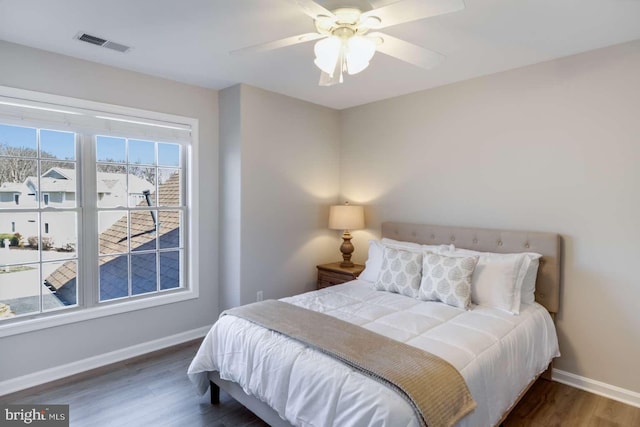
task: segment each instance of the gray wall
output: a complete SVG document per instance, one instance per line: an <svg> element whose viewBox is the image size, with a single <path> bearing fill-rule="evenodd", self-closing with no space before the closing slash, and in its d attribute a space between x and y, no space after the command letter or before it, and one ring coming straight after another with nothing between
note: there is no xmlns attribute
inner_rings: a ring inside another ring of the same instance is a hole
<svg viewBox="0 0 640 427"><path fill-rule="evenodd" d="M221 158L231 164L221 165L221 191L225 215L232 217L240 213L240 224L236 224L237 218L222 224L221 251L224 260L221 264L221 294L223 307L256 301L256 291L263 291L264 298L278 298L314 289L316 280L315 264L336 260L339 255L337 234L328 229L328 206L337 202L339 187L339 113L334 110L245 85L239 85L222 91Z"/></svg>
<svg viewBox="0 0 640 427"><path fill-rule="evenodd" d="M220 91L219 97L220 109L220 154L219 165L220 187L220 269L219 273L220 293L220 307L228 308L240 305L241 235L242 230L241 211L242 207L241 200L242 191L241 184L242 161L241 98L241 86L237 85Z"/></svg>
<svg viewBox="0 0 640 427"><path fill-rule="evenodd" d="M640 282L635 269L640 253L638 242L640 238L640 118L640 45L638 41L349 109L342 112L341 192L345 197L369 206L369 231L356 233L355 246L366 247L366 238L379 232L381 222L388 220L449 225L549 231L562 233L565 243L564 279L558 323L562 356L556 368L640 393L637 363L640 358ZM365 251L358 251L355 256L362 262Z"/></svg>
<svg viewBox="0 0 640 427"><path fill-rule="evenodd" d="M61 95L143 109L199 118L199 179L200 185L200 224L194 224L200 235L200 299L193 300L2 338L0 357L0 381L57 366L212 324L217 317L218 299L217 265L218 261L218 176L216 168L218 161L218 95L216 91L182 84L0 41L0 85Z"/></svg>

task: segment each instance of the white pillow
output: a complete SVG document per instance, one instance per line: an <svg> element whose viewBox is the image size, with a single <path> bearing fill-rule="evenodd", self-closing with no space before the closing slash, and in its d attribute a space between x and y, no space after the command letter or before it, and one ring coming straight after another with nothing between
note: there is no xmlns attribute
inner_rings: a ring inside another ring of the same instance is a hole
<svg viewBox="0 0 640 427"><path fill-rule="evenodd" d="M535 302L535 288L539 265L539 263L541 256L540 254L532 253L526 253L530 258L530 263L527 270L523 280L521 291L521 303L526 304L531 304Z"/></svg>
<svg viewBox="0 0 640 427"><path fill-rule="evenodd" d="M438 253L445 253L454 250L454 245L421 245L416 243L393 240L393 239L384 238L381 240L369 240L369 250L367 260L365 264L365 268L358 277L361 280L367 281L372 283L376 282L379 276L383 260L383 245L400 248L412 251L421 252L427 250Z"/></svg>
<svg viewBox="0 0 640 427"><path fill-rule="evenodd" d="M417 297L420 284L422 269L422 252L408 250L391 246L383 245L383 260L380 273L375 283L375 289L385 291L402 294L413 298Z"/></svg>
<svg viewBox="0 0 640 427"><path fill-rule="evenodd" d="M368 256L367 260L365 264L365 268L358 277L358 279L367 281L373 283L375 283L378 278L380 271L383 259L383 247L380 241L376 240L369 240L369 247Z"/></svg>
<svg viewBox="0 0 640 427"><path fill-rule="evenodd" d="M461 257L463 256L448 256L431 252L423 252L422 276L418 296L419 299L427 301L439 301L458 308L469 309L471 304L471 279L479 257L475 256Z"/></svg>
<svg viewBox="0 0 640 427"><path fill-rule="evenodd" d="M417 243L404 241L400 241L387 238L383 238L381 241L382 245L393 246L404 249L409 250L421 251L421 245Z"/></svg>
<svg viewBox="0 0 640 427"><path fill-rule="evenodd" d="M472 277L471 287L472 293L472 302L479 305L483 305L504 310L513 314L519 314L520 309L522 288L524 280L532 260L538 254L526 253L519 253L507 254L484 252L455 248L454 254L467 256L476 255L480 257Z"/></svg>
<svg viewBox="0 0 640 427"><path fill-rule="evenodd" d="M385 245L394 246L409 250L424 251L428 251L436 253L444 253L449 252L454 250L455 248L453 244L431 245L423 245L413 242L399 241L387 238L382 238L381 243Z"/></svg>

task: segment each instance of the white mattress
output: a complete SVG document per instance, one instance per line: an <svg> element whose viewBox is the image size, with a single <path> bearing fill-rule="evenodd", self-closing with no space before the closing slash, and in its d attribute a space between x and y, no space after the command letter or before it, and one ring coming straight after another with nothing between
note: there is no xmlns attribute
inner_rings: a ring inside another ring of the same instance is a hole
<svg viewBox="0 0 640 427"><path fill-rule="evenodd" d="M523 306L520 315L515 316L499 310L478 306L468 311L434 302L425 302L396 294L373 290L369 282L355 281L284 299L287 302L336 317L430 352L450 362L461 372L478 407L460 422L459 426L493 426L515 401L521 392L535 377L546 369L552 358L559 356L555 327L548 312L536 303ZM284 419L297 426L382 426L395 427L419 425L414 412L406 401L390 389L354 371L329 357L294 341L233 316L223 316L210 330L187 372L202 394L208 387L207 371L219 371L221 378L238 383L245 391L270 405Z"/></svg>

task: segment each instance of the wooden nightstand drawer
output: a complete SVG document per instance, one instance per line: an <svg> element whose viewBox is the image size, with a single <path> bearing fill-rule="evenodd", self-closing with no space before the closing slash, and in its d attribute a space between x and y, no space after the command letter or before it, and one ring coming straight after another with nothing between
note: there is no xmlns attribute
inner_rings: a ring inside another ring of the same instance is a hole
<svg viewBox="0 0 640 427"><path fill-rule="evenodd" d="M319 289L347 282L357 278L364 268L364 265L354 265L354 267L340 267L340 262L334 263L319 265L317 266L318 272L317 287Z"/></svg>

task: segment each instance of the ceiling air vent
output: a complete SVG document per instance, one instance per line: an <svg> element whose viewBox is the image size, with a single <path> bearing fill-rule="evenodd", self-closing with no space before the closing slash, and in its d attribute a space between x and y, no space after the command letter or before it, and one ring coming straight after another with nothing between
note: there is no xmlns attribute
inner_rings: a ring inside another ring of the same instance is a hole
<svg viewBox="0 0 640 427"><path fill-rule="evenodd" d="M85 33L81 32L74 37L81 41L113 50L123 53L127 52L131 47L121 44Z"/></svg>

